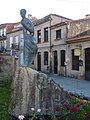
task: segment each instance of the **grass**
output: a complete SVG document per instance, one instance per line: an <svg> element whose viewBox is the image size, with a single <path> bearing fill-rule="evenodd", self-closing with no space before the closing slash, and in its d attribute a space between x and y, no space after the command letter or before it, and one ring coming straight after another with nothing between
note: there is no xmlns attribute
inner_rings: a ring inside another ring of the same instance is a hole
<svg viewBox="0 0 90 120"><path fill-rule="evenodd" d="M11 78L9 75L4 81L1 85L0 83L0 120L9 120L8 110L9 102L10 104L11 92Z"/></svg>

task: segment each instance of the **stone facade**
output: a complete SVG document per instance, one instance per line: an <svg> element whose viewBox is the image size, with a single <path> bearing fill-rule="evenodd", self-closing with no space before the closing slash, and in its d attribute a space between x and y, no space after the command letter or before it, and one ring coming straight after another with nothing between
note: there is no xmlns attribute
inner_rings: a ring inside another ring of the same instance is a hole
<svg viewBox="0 0 90 120"><path fill-rule="evenodd" d="M60 66L60 50L66 50L66 46L67 32L67 22L65 22L70 20L70 19L60 16L53 14L51 14L41 19L36 21L35 26L35 33L37 41L36 40L38 47L38 52L36 58L34 62L34 65L32 67L38 70L45 72L50 72L58 74L63 74L64 76L65 72L65 66L61 67ZM44 62L44 53L47 52L48 54L48 62L46 65ZM47 29L48 35L48 39L49 40L45 41L45 36L43 35L45 35L44 31L46 27ZM59 31L61 35L59 37L61 38L56 38L56 31ZM40 35L41 39L39 43L38 40L38 33L36 32L40 31L41 32ZM56 51L57 57L56 55L57 59L55 62L54 51ZM57 65L54 64L58 63L57 64Z"/></svg>
<svg viewBox="0 0 90 120"><path fill-rule="evenodd" d="M7 50L12 57L16 63L15 62L16 65L14 66L19 66L20 60L21 59L20 56L20 55L22 52L23 47L24 43L23 38L24 40L23 36L23 32L22 27L20 23L20 22L14 24L14 29L11 31L7 32ZM18 57L20 58L19 60Z"/></svg>
<svg viewBox="0 0 90 120"><path fill-rule="evenodd" d="M62 50L66 52L66 47L67 33L67 22L62 22L60 23L55 25L51 27L51 32L52 46L52 72L56 74L60 74L65 75L65 65L61 65L61 52ZM57 30L61 30L61 37L60 38L56 38L57 36L56 35L56 31L59 31ZM57 62L56 60L55 56L55 52L57 52ZM55 69L55 67L56 65L57 67L57 69ZM57 63L57 65L55 64Z"/></svg>
<svg viewBox="0 0 90 120"><path fill-rule="evenodd" d="M19 23L15 23L14 26L13 30L12 31L8 31L7 34L7 49L9 52L12 48L12 43L13 45L17 44L18 45L18 49L20 45L20 35L23 33L22 30L20 22ZM11 44L10 42L10 38L12 38ZM17 36L17 40L16 39ZM17 43L15 42L17 41Z"/></svg>
<svg viewBox="0 0 90 120"><path fill-rule="evenodd" d="M67 67L67 76L75 77L76 78L81 79L85 79L90 80L90 65L88 63L90 59L89 57L90 55L90 18L86 18L84 19L73 21L72 20L69 24L68 34L67 47L67 59L66 57L67 63L68 63L66 67ZM74 51L74 58L76 57L77 60L72 63L73 62L72 51L73 49ZM71 65L75 63L76 61L78 65L75 65L79 68L78 69L74 67L74 68L73 70L73 65ZM77 50L78 50L76 54L75 51ZM79 55L76 55L77 54ZM78 70L75 70L76 69Z"/></svg>
<svg viewBox="0 0 90 120"><path fill-rule="evenodd" d="M5 24L1 24L0 27L0 52L6 51L7 49L7 45L6 40L7 42L6 33L12 30L14 26L14 23L7 23Z"/></svg>

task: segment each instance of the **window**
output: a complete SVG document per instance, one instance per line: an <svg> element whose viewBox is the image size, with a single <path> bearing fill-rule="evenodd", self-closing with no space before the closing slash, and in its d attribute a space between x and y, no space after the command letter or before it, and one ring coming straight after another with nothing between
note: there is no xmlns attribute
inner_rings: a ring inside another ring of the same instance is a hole
<svg viewBox="0 0 90 120"><path fill-rule="evenodd" d="M61 50L61 66L65 66L65 50Z"/></svg>
<svg viewBox="0 0 90 120"><path fill-rule="evenodd" d="M18 36L15 36L15 42L14 40L16 46L17 44L18 46Z"/></svg>
<svg viewBox="0 0 90 120"><path fill-rule="evenodd" d="M44 42L48 42L48 28L44 28Z"/></svg>
<svg viewBox="0 0 90 120"><path fill-rule="evenodd" d="M79 56L74 56L74 48L72 51L72 70L79 70Z"/></svg>
<svg viewBox="0 0 90 120"><path fill-rule="evenodd" d="M13 37L10 37L10 49L12 47L13 43Z"/></svg>
<svg viewBox="0 0 90 120"><path fill-rule="evenodd" d="M1 28L0 32L0 36L2 36L2 32L3 32Z"/></svg>
<svg viewBox="0 0 90 120"><path fill-rule="evenodd" d="M48 65L48 52L44 52L44 65Z"/></svg>
<svg viewBox="0 0 90 120"><path fill-rule="evenodd" d="M56 31L56 39L61 39L61 29L60 29Z"/></svg>
<svg viewBox="0 0 90 120"><path fill-rule="evenodd" d="M18 36L15 36L15 42L14 40L15 45L15 49L18 49L19 45Z"/></svg>
<svg viewBox="0 0 90 120"><path fill-rule="evenodd" d="M37 33L37 43L41 43L41 30L38 30Z"/></svg>
<svg viewBox="0 0 90 120"><path fill-rule="evenodd" d="M4 29L2 29L2 36L4 36Z"/></svg>
<svg viewBox="0 0 90 120"><path fill-rule="evenodd" d="M4 36L6 36L6 28L4 28Z"/></svg>
<svg viewBox="0 0 90 120"><path fill-rule="evenodd" d="M6 49L7 44L6 43L6 39L4 42L4 48Z"/></svg>
<svg viewBox="0 0 90 120"><path fill-rule="evenodd" d="M1 41L0 44L0 52L3 52L4 50L3 41Z"/></svg>

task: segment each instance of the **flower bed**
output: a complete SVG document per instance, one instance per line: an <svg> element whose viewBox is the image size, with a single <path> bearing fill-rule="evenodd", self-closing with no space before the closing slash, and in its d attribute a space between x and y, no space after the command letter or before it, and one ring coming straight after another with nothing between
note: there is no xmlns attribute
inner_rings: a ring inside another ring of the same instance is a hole
<svg viewBox="0 0 90 120"><path fill-rule="evenodd" d="M58 104L61 103L59 98L57 96L56 99L55 98L53 102L54 102L53 108L54 108L52 115L44 115L41 110L42 109L38 109L37 112L36 112L34 108L31 108L32 111L30 116L29 116L28 120L90 120L90 102L89 102L85 100L81 97L82 98L78 98L74 96L66 96L68 97L64 100L66 101L62 101L62 104Z"/></svg>
<svg viewBox="0 0 90 120"><path fill-rule="evenodd" d="M51 80L48 82L44 81L45 85L46 86L41 86L39 90L40 95L39 98L39 103L37 108L35 105L35 108L31 108L31 106L29 106L29 113L27 110L27 114L23 114L28 116L24 116L23 120L89 120L90 118L90 102L85 100L84 97L81 97L77 95L73 95L73 94L63 90L63 88L61 87L52 80ZM34 106L34 103L31 104ZM43 79L46 80L48 79ZM14 120L16 120L15 118Z"/></svg>
<svg viewBox="0 0 90 120"><path fill-rule="evenodd" d="M60 114L62 118L62 119L66 120L64 119L69 120L88 120L88 117L90 120L90 102L89 102L85 100L84 99L83 97L79 98L78 98L74 96L68 95L65 100L63 100L59 105L59 100L60 99L56 98L55 110L55 114Z"/></svg>

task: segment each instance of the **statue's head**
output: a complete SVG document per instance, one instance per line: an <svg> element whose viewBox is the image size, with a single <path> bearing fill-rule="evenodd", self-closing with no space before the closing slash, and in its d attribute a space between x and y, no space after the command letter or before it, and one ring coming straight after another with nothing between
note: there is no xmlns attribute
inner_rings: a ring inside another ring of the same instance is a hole
<svg viewBox="0 0 90 120"><path fill-rule="evenodd" d="M20 12L21 17L24 18L26 14L26 10L25 9L21 9Z"/></svg>

